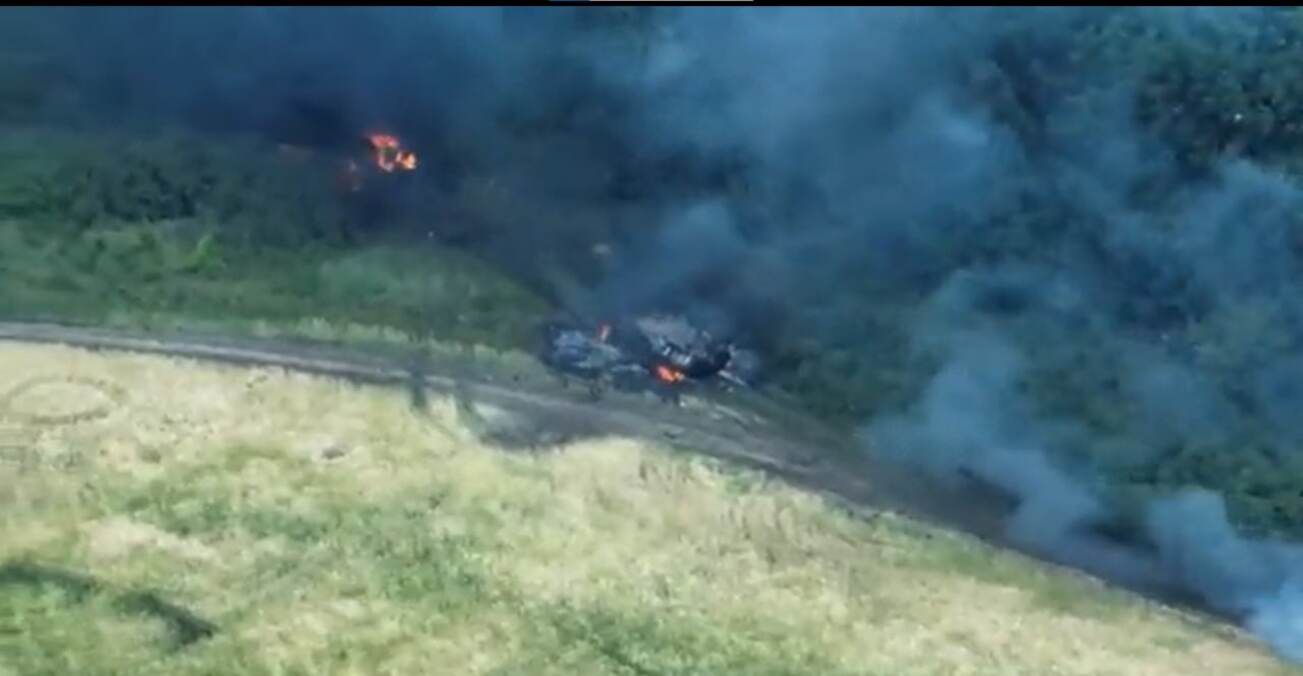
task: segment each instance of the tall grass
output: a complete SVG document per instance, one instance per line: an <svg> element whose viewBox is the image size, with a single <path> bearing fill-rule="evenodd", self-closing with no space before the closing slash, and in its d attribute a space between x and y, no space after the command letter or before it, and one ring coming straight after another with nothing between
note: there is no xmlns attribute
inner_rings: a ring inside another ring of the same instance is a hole
<svg viewBox="0 0 1303 676"><path fill-rule="evenodd" d="M4 402L0 475L0 674L283 674L354 673L563 674L1087 674L1288 673L1235 631L1209 626L1081 579L890 514L867 520L757 475L623 438L593 438L534 454L506 453L478 439L452 401L435 397L416 410L403 393L271 370L216 367L143 356L111 356L58 347L0 346L0 391L19 393ZM111 383L125 396L109 398L94 383ZM82 408L98 415L67 418ZM32 417L48 409L65 417Z"/></svg>

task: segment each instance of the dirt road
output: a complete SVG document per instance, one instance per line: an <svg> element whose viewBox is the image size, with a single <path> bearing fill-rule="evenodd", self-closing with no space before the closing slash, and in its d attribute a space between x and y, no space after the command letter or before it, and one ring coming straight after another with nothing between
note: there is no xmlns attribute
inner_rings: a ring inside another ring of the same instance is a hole
<svg viewBox="0 0 1303 676"><path fill-rule="evenodd" d="M270 366L363 382L408 388L416 400L431 392L453 397L483 437L510 450L539 450L582 437L612 435L650 439L685 452L704 454L764 471L807 490L816 491L865 516L887 509L967 533L998 546L1015 549L1044 560L1039 552L1029 551L1006 539L1003 524L1016 505L1005 495L978 485L943 484L914 469L877 460L848 438L757 395L711 396L687 395L679 407L646 395L610 392L595 398L586 387L566 386L561 378L541 380L506 371L479 370L306 341L219 337L193 334L144 334L49 324L0 322L0 341L61 344L96 350L128 351L243 365ZM1165 588L1156 563L1153 578L1138 585L1133 581L1105 580L1149 597L1203 611L1178 589Z"/></svg>

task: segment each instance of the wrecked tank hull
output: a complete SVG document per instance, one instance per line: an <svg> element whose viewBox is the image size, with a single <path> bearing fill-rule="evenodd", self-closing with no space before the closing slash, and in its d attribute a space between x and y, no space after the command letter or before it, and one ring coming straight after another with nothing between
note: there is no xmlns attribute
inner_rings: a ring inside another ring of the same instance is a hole
<svg viewBox="0 0 1303 676"><path fill-rule="evenodd" d="M676 391L687 386L713 383L729 387L747 387L756 370L757 359L754 354L713 338L677 317L645 316L626 321L588 325L575 321L555 321L547 325L542 353L543 361L562 373L609 384L621 389L651 389L661 391Z"/></svg>

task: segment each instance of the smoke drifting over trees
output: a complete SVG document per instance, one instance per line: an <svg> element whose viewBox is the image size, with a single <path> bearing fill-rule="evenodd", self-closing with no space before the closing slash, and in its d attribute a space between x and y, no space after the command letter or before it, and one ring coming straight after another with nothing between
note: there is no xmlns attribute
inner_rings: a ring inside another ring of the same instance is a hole
<svg viewBox="0 0 1303 676"><path fill-rule="evenodd" d="M1282 540L1303 533L1299 407L1303 400L1303 199L1297 177L1303 155L1300 16L1277 9L998 9L956 8L588 9L75 9L15 10L5 33L49 56L62 87L24 115L77 125L177 125L321 148L354 143L358 134L380 126L421 151L427 191L404 208L438 215L470 181L489 176L510 199L499 226L474 235L482 253L529 278L574 310L595 314L677 309L762 348L777 379L821 412L861 424L868 450L917 462L944 477L974 476L1020 498L1009 536L1048 555L1138 587L1183 589L1246 623L1288 656L1303 660L1303 553ZM1092 527L1125 520L1141 547L1099 538Z"/></svg>

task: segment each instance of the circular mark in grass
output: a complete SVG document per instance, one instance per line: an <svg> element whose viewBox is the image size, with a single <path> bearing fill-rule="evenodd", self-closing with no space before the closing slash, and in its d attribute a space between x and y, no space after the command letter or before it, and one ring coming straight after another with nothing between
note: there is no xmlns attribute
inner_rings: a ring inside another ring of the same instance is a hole
<svg viewBox="0 0 1303 676"><path fill-rule="evenodd" d="M0 418L14 422L46 426L68 425L105 418L126 401L127 393L123 388L107 380L77 376L39 376L22 381L0 395Z"/></svg>

